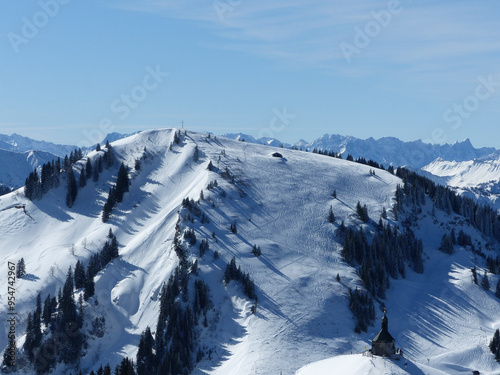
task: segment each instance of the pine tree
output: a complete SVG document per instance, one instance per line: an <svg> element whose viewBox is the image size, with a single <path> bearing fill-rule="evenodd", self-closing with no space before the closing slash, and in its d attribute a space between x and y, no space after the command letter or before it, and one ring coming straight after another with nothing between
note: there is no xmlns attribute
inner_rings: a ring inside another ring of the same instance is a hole
<svg viewBox="0 0 500 375"><path fill-rule="evenodd" d="M328 220L329 223L335 223L335 216L333 212L332 206L330 206L330 207L327 220Z"/></svg>
<svg viewBox="0 0 500 375"><path fill-rule="evenodd" d="M196 144L194 151L193 157L193 161L197 162L199 159L199 150L197 145Z"/></svg>
<svg viewBox="0 0 500 375"><path fill-rule="evenodd" d="M154 340L150 330L149 325L141 336L136 359L137 365L137 375L145 375L154 374L153 370L155 361L153 350Z"/></svg>
<svg viewBox="0 0 500 375"><path fill-rule="evenodd" d="M87 300L93 296L95 292L95 286L94 282L93 277L94 276L90 266L87 269L85 282L84 289L84 299Z"/></svg>
<svg viewBox="0 0 500 375"><path fill-rule="evenodd" d="M51 320L52 312L52 307L51 298L50 294L45 298L42 314L42 319L45 325L48 326Z"/></svg>
<svg viewBox="0 0 500 375"><path fill-rule="evenodd" d="M79 183L80 188L82 188L86 186L86 177L84 169L82 167L82 171L80 172Z"/></svg>
<svg viewBox="0 0 500 375"><path fill-rule="evenodd" d="M450 236L446 234L444 234L442 238L441 245L439 249L445 253L450 254L452 254L454 250L454 246L452 240Z"/></svg>
<svg viewBox="0 0 500 375"><path fill-rule="evenodd" d="M24 350L27 355L29 360L32 361L34 356L33 349L35 348L34 343L35 338L34 337L33 318L32 313L29 313L28 316L27 321L26 336L24 346Z"/></svg>
<svg viewBox="0 0 500 375"><path fill-rule="evenodd" d="M496 287L495 296L500 299L500 278L499 281L497 283Z"/></svg>
<svg viewBox="0 0 500 375"><path fill-rule="evenodd" d="M478 284L477 271L476 266L474 266L471 270L473 277L473 281L476 286Z"/></svg>
<svg viewBox="0 0 500 375"><path fill-rule="evenodd" d="M92 166L90 158L87 158L86 166L85 168L86 174L86 178L88 179L92 178L93 173L92 168Z"/></svg>
<svg viewBox="0 0 500 375"><path fill-rule="evenodd" d="M92 179L95 183L96 182L99 180L99 167L98 167L100 160L100 156L92 169Z"/></svg>
<svg viewBox="0 0 500 375"><path fill-rule="evenodd" d="M26 270L25 265L24 258L22 258L18 261L16 271L16 276L17 278L21 278L26 275Z"/></svg>
<svg viewBox="0 0 500 375"><path fill-rule="evenodd" d="M82 263L78 260L75 266L74 277L74 283L75 287L77 290L84 287L85 285L85 269Z"/></svg>
<svg viewBox="0 0 500 375"><path fill-rule="evenodd" d="M124 193L129 191L129 184L128 171L126 166L122 163L118 172L118 175L116 185L116 202L120 203L123 199Z"/></svg>
<svg viewBox="0 0 500 375"><path fill-rule="evenodd" d="M234 223L233 222L230 226L230 231L235 234L237 233L237 225L235 220Z"/></svg>
<svg viewBox="0 0 500 375"><path fill-rule="evenodd" d="M68 169L67 176L68 184L67 189L66 204L68 208L71 208L77 196L77 188L76 181L72 167Z"/></svg>
<svg viewBox="0 0 500 375"><path fill-rule="evenodd" d="M481 285L483 289L488 291L490 289L490 285L488 275L487 277L487 273L485 270L483 277L481 281Z"/></svg>

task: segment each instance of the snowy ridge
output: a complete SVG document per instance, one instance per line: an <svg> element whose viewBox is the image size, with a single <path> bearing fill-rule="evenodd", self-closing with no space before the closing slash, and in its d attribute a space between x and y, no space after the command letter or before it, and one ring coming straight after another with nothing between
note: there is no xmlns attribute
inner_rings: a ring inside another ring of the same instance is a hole
<svg viewBox="0 0 500 375"><path fill-rule="evenodd" d="M123 356L135 357L141 332L148 326L155 330L159 307L158 292L179 262L171 244L179 214L187 221L180 202L187 197L197 200L203 188L205 199L199 205L210 221L207 225L196 221L191 225L198 239L210 239L210 252L200 259L197 246L190 248L190 259L199 261L200 274L210 287L214 308L210 314L208 328L199 331L200 344L214 352L211 359L206 355L196 366L192 374L292 374L310 363L346 354L363 352L380 328L381 311L377 309L377 323L361 336L353 332L355 324L347 302L348 287L361 286L356 270L343 262L340 253L342 241L336 234L337 225L328 224L326 217L331 205L339 224L343 219L348 227L361 225L355 210L358 201L367 205L370 218L377 222L384 207L390 213L399 178L379 169L374 176L370 167L340 159L286 149L280 150L283 158L271 157L275 150L264 146L191 132L184 134L179 145L173 143L174 129L163 129L143 132L112 143L117 159L132 167L137 158L143 159L141 171L130 170L131 184L123 202L115 206L110 222L103 225L100 215L110 186L116 179L117 166L103 172L97 182L91 181L80 191L73 207L69 210L65 204L65 182L38 201L27 201L20 190L0 198L0 257L3 263L24 258L29 276L17 282L18 332L25 332L27 312L34 310L36 293L55 295L64 282L67 269L79 260L85 261L101 247L110 227L118 238L120 256L96 276L96 308L86 307L88 311L106 318L106 334L101 338L92 337L81 363L82 370L87 373L105 363L117 364ZM406 279L392 280L387 295L389 329L409 359L408 374L422 374L429 357L432 374L470 372L473 368L485 373L499 372L500 368L487 348L487 342L500 323L497 319L500 306L492 291L485 291L470 282L471 252L462 249L450 256L437 251L441 238L452 226L464 229L477 243L486 241L466 223L440 212L432 218L430 201L419 218L417 236L424 239L425 263L423 276L408 270ZM236 283L222 284L224 266L233 256L245 272L249 272L256 285L259 303L256 315L250 313L252 302L245 297ZM219 171L230 170L234 183L206 169L210 160ZM255 243L262 248L262 257L254 257L250 251ZM207 183L218 180L219 188L207 191ZM236 234L229 232L229 225L236 221L239 228ZM6 335L0 333L0 348L6 347ZM54 374L65 374L66 368L60 364ZM192 160L196 145L199 150L199 161ZM374 230L373 224L364 225L368 233ZM5 286L7 274L1 273L0 280ZM4 302L0 307L0 316L5 317ZM220 252L220 259L214 261L213 252ZM499 278L490 275L492 287ZM88 155L94 161L98 154L94 151ZM395 224L390 214L388 222ZM337 199L331 197L336 189Z"/></svg>
<svg viewBox="0 0 500 375"><path fill-rule="evenodd" d="M422 168L422 171L427 172L434 181L443 185L447 185L454 188L458 192L475 199L482 203L491 205L500 210L500 157L494 154L489 157L485 157L469 161L455 162L457 161L446 161L442 159L437 159L431 163Z"/></svg>
<svg viewBox="0 0 500 375"><path fill-rule="evenodd" d="M50 142L34 140L14 133L15 134L9 135L0 134L0 149L22 153L33 150L39 151L43 151L49 153L54 154L60 157L64 157L67 153L69 155L77 146L55 144Z"/></svg>
<svg viewBox="0 0 500 375"><path fill-rule="evenodd" d="M454 161L463 161L472 160L492 153L496 150L493 148L483 148L477 149L473 147L469 139L450 145L427 144L419 140L410 142L405 142L393 137L385 137L377 140L370 138L363 140L353 137L348 136L332 135L325 134L325 135L310 143L306 146L309 150L314 148L342 153L344 157L350 154L355 158L362 157L376 161L385 165L402 166L409 166L415 168L420 168L430 163L439 157L445 160Z"/></svg>
<svg viewBox="0 0 500 375"><path fill-rule="evenodd" d="M28 151L21 153L4 150L0 149L0 159L2 163L2 167L0 169L0 185L4 185L13 188L18 188L24 185L26 179L33 170L46 163L56 159L59 157L49 152L39 151Z"/></svg>

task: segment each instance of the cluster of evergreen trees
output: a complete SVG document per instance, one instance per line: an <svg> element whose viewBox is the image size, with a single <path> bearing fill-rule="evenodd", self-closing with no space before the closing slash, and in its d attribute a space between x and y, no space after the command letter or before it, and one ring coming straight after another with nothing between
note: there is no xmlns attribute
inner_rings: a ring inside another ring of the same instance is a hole
<svg viewBox="0 0 500 375"><path fill-rule="evenodd" d="M117 203L121 203L123 200L124 194L129 191L129 184L128 169L123 162L118 171L117 179L115 185L110 188L107 200L103 207L102 218L103 224L109 221L113 209Z"/></svg>
<svg viewBox="0 0 500 375"><path fill-rule="evenodd" d="M212 182L211 180L207 186L207 190L211 190L218 187L218 183L217 180L212 180Z"/></svg>
<svg viewBox="0 0 500 375"><path fill-rule="evenodd" d="M199 246L199 255L201 259L204 255L209 249L209 244L208 239L202 239Z"/></svg>
<svg viewBox="0 0 500 375"><path fill-rule="evenodd" d="M403 187L399 186L396 193L397 205L397 209L402 210L404 202L414 206L420 206L425 205L425 196L430 197L433 202L435 207L451 214L452 212L466 218L470 224L487 237L492 237L500 242L500 218L495 209L488 205L484 205L476 203L472 199L459 195L450 188L438 185L429 179L421 176L404 168L398 168L396 174L402 179L404 183Z"/></svg>
<svg viewBox="0 0 500 375"><path fill-rule="evenodd" d="M361 207L361 203L358 201L356 208L356 211L361 221L365 222L366 224L369 220L368 211L366 204L362 206Z"/></svg>
<svg viewBox="0 0 500 375"><path fill-rule="evenodd" d="M89 375L135 375L139 374L135 371L134 362L127 357L122 359L122 360L115 368L113 373L109 364L106 364L103 368L102 364L99 369L95 372L91 371ZM84 375L80 370L76 375Z"/></svg>
<svg viewBox="0 0 500 375"><path fill-rule="evenodd" d="M454 227L449 234L444 234L441 241L440 250L448 254L452 254L454 250L454 246L457 245L464 247L469 246L475 251L474 245L473 247L471 236L466 234L463 230L460 230L457 237Z"/></svg>
<svg viewBox="0 0 500 375"><path fill-rule="evenodd" d="M35 200L40 200L46 192L47 193L50 189L59 187L59 178L61 171L61 162L59 158L57 161L48 162L41 167L41 178L39 175L37 169L30 173L25 182L24 191L26 198L32 201Z"/></svg>
<svg viewBox="0 0 500 375"><path fill-rule="evenodd" d="M194 201L193 199L185 198L182 202L182 207L187 208L191 215L198 216L201 214L201 210L199 207L199 206L198 202Z"/></svg>
<svg viewBox="0 0 500 375"><path fill-rule="evenodd" d="M374 306L373 299L368 292L361 291L357 288L353 291L349 287L349 308L355 317L357 322L355 328L356 333L366 332L368 327L375 318L375 310Z"/></svg>
<svg viewBox="0 0 500 375"><path fill-rule="evenodd" d="M256 301L257 300L257 296L255 292L255 286L248 273L244 273L241 269L241 267L236 265L235 257L233 257L230 262L227 266L224 275L224 281L227 285L232 280L240 281L243 286L243 292L247 297Z"/></svg>
<svg viewBox="0 0 500 375"><path fill-rule="evenodd" d="M75 202L78 192L78 186L83 189L86 185L86 181L91 178L95 181L98 181L99 175L103 170L103 164L106 169L112 166L114 162L114 156L112 148L108 141L103 156L99 156L93 167L89 158L77 177L73 168L76 163L84 157L81 149L77 149L68 156L67 154L63 161L59 158L45 164L41 168L41 176L39 176L37 169L30 173L25 182L24 192L26 197L30 200L39 200L50 190L58 187L60 183L60 175L66 172L67 186L66 204L70 209ZM96 150L100 152L101 148L98 143Z"/></svg>
<svg viewBox="0 0 500 375"><path fill-rule="evenodd" d="M108 236L108 241L105 242L101 251L91 256L86 271L83 264L78 261L75 267L75 285L78 289L84 287L84 299L87 300L94 295L95 288L93 279L108 263L119 256L119 245L115 235L114 235L110 229Z"/></svg>
<svg viewBox="0 0 500 375"><path fill-rule="evenodd" d="M74 276L70 266L63 289L59 291L58 298L47 296L42 310L40 294L37 298L36 310L28 315L26 338L24 345L24 351L28 360L36 370L38 374L48 373L57 363L62 362L72 364L79 362L83 340L81 329L83 325L83 299L79 300L78 307L73 297L74 287ZM42 336L42 323L45 328Z"/></svg>
<svg viewBox="0 0 500 375"><path fill-rule="evenodd" d="M195 233L193 229L187 229L184 233L184 239L188 241L189 245L193 246L195 245L197 241Z"/></svg>
<svg viewBox="0 0 500 375"><path fill-rule="evenodd" d="M168 282L161 287L160 310L156 331L156 338L154 340L148 327L141 336L137 358L137 375L156 374L178 374L189 373L194 365L193 356L195 351L196 335L195 327L202 321L203 326L208 326L207 313L212 307L209 288L202 279L195 279L194 284L194 298L190 298L190 294L188 290L190 275L194 275L196 267L187 261L187 254L181 243L181 230L178 222L174 239L174 249L180 260L179 265L170 277ZM196 359L201 361L202 355L198 354Z"/></svg>
<svg viewBox="0 0 500 375"><path fill-rule="evenodd" d="M382 170L386 170L383 164L379 164L379 163L370 159L366 160L363 156L356 159L350 154L347 154L346 160L373 167ZM342 159L342 153L336 153L332 151L313 148L310 152L331 157ZM387 172L394 174L394 168L392 165L387 168ZM298 146L292 146L292 149L298 150ZM376 174L373 170L370 174Z"/></svg>
<svg viewBox="0 0 500 375"><path fill-rule="evenodd" d="M261 247L256 245L255 243L252 248L252 254L258 257L262 255Z"/></svg>
<svg viewBox="0 0 500 375"><path fill-rule="evenodd" d="M390 287L389 277L396 278L400 277L405 277L405 262L409 262L416 273L423 273L423 263L422 254L423 248L422 241L416 238L413 232L409 228L403 233L399 233L397 228L392 228L389 224L378 228L370 245L362 228L358 230L349 229L346 234L342 251L342 255L344 259L349 265L358 267L358 272L368 291L374 296L381 298L385 298L385 292Z"/></svg>
<svg viewBox="0 0 500 375"><path fill-rule="evenodd" d="M118 256L118 242L110 229L107 241L101 251L92 257L86 271L83 264L78 260L74 272L71 266L68 270L65 283L57 297L47 296L42 307L40 294L38 293L35 312L29 314L27 321L26 339L23 347L26 357L40 375L46 373L58 363L63 362L67 364L73 364L78 362L81 354L81 349L84 342L84 337L81 331L84 319L83 308L83 300L91 297L94 293L94 277L105 265ZM75 304L74 291L84 287L84 297L80 296L79 302Z"/></svg>

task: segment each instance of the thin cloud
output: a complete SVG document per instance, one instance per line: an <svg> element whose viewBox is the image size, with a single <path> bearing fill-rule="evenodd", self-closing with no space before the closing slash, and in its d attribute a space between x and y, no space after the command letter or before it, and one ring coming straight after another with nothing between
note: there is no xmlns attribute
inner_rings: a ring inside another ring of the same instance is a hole
<svg viewBox="0 0 500 375"><path fill-rule="evenodd" d="M368 22L373 21L373 13L387 10L387 1L335 1L317 0L311 1L285 0L263 3L245 0L240 2L210 1L203 0L190 2L172 1L145 1L140 3L128 1L113 2L113 7L131 11L147 12L166 17L202 22L211 32L216 39L207 46L214 48L238 51L278 60L291 65L308 66L328 70L330 74L378 75L382 71L397 69L403 74L413 73L425 78L426 73L433 77L437 66L452 72L458 77L462 74L478 74L495 68L500 61L500 30L493 15L499 6L491 1L484 1L477 4L463 1L445 2L413 1L400 1L401 12L391 16L391 22L381 30L360 53L351 56L356 66L350 65L340 47L341 43L355 44L356 29L363 30ZM217 4L226 4L222 19L216 9Z"/></svg>

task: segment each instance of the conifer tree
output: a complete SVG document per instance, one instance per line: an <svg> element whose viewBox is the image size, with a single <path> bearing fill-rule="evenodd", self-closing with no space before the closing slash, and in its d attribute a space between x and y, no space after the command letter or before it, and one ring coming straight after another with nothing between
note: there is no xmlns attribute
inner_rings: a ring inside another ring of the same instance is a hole
<svg viewBox="0 0 500 375"><path fill-rule="evenodd" d="M86 177L84 169L82 167L82 171L80 172L79 183L80 188L82 188L86 186Z"/></svg>
<svg viewBox="0 0 500 375"><path fill-rule="evenodd" d="M88 179L92 178L93 172L92 164L90 158L91 157L88 157L86 163L85 170L86 174L86 178Z"/></svg>
<svg viewBox="0 0 500 375"><path fill-rule="evenodd" d="M129 191L129 184L128 171L125 165L122 163L118 172L118 175L116 185L116 202L118 203L122 202L124 194L124 193Z"/></svg>
<svg viewBox="0 0 500 375"><path fill-rule="evenodd" d="M85 270L83 264L78 260L75 266L74 277L74 283L75 287L77 290L84 287L85 285Z"/></svg>
<svg viewBox="0 0 500 375"><path fill-rule="evenodd" d="M478 284L477 271L476 266L474 266L471 270L473 277L473 281L476 286Z"/></svg>
<svg viewBox="0 0 500 375"><path fill-rule="evenodd" d="M483 277L481 281L481 285L484 290L488 290L490 289L490 285L488 275L487 277L487 273L485 270Z"/></svg>
<svg viewBox="0 0 500 375"><path fill-rule="evenodd" d="M329 223L335 223L335 216L333 212L332 206L330 206L330 207L327 220L328 220Z"/></svg>
<svg viewBox="0 0 500 375"><path fill-rule="evenodd" d="M95 292L95 285L94 283L92 271L90 267L87 268L85 283L84 290L84 299L87 300L93 296Z"/></svg>
<svg viewBox="0 0 500 375"><path fill-rule="evenodd" d="M21 258L17 263L16 273L16 277L19 278L21 278L26 275L26 271L24 258Z"/></svg>
<svg viewBox="0 0 500 375"><path fill-rule="evenodd" d="M74 174L73 169L70 167L67 173L67 182L68 184L67 189L66 204L68 208L71 208L77 196L77 189L76 180Z"/></svg>

